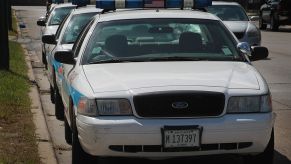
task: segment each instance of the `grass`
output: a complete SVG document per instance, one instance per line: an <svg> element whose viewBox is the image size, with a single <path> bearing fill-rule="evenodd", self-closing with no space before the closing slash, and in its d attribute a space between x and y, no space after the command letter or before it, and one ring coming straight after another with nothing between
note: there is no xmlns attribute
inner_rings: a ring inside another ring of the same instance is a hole
<svg viewBox="0 0 291 164"><path fill-rule="evenodd" d="M10 54L10 71L0 71L0 164L13 163L27 163L29 164L40 163L40 159L38 153L38 147L36 143L35 128L32 119L32 114L30 110L31 101L28 95L30 90L30 86L27 75L27 68L24 57L22 48L19 43L13 42L9 42Z"/></svg>

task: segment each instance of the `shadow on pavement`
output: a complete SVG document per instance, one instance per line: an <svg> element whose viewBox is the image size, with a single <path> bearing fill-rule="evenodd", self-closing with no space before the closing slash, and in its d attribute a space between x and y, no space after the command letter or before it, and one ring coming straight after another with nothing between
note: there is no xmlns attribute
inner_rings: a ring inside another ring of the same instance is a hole
<svg viewBox="0 0 291 164"><path fill-rule="evenodd" d="M278 31L273 31L268 28L266 30L262 30L260 31L272 32L277 33L275 32L280 32L291 33L291 26L281 26L283 27L280 26Z"/></svg>
<svg viewBox="0 0 291 164"><path fill-rule="evenodd" d="M160 159L152 160L145 159L129 158L104 158L99 160L99 163L114 164L118 163L135 164L180 164L178 163L185 164L194 164L192 163L199 164L243 164L242 160L240 157L232 155L220 155L218 156L204 156L188 158L178 158L159 160Z"/></svg>
<svg viewBox="0 0 291 164"><path fill-rule="evenodd" d="M277 151L275 151L275 158L274 162L275 160L274 164L291 164L291 162L287 157L283 155L279 152Z"/></svg>
<svg viewBox="0 0 291 164"><path fill-rule="evenodd" d="M102 163L111 164L121 163L132 164L180 164L178 163L185 164L194 164L192 163L199 164L243 164L243 161L241 157L233 155L216 155L212 156L204 156L188 158L178 158L159 160L153 160L134 158L101 158L98 163L104 164ZM275 153L274 164L291 164L291 162L288 158L277 151L275 151Z"/></svg>

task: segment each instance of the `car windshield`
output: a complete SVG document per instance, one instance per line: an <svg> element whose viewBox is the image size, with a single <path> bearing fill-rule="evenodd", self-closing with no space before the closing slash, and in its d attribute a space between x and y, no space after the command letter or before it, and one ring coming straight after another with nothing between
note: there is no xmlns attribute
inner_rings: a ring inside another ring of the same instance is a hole
<svg viewBox="0 0 291 164"><path fill-rule="evenodd" d="M226 21L248 21L248 18L244 10L241 6L235 5L212 5L207 8L208 12L209 12L215 15L221 19L221 20Z"/></svg>
<svg viewBox="0 0 291 164"><path fill-rule="evenodd" d="M63 20L71 11L71 10L75 8L74 6L69 6L71 7L67 7L57 8L51 13L50 17L51 17L49 21L49 25L48 23L49 26L54 25L60 25Z"/></svg>
<svg viewBox="0 0 291 164"><path fill-rule="evenodd" d="M169 61L184 60L188 61L199 60L215 60L229 61L241 59L235 45L236 43L231 34L220 21L212 20L184 19L173 19L168 18L156 19L140 19L118 20L98 23L94 30L86 49L83 59L83 64L88 64L112 62L133 62L156 61Z"/></svg>
<svg viewBox="0 0 291 164"><path fill-rule="evenodd" d="M63 36L61 44L73 44L76 40L83 28L90 20L96 13L84 13L82 14L74 15L70 20Z"/></svg>

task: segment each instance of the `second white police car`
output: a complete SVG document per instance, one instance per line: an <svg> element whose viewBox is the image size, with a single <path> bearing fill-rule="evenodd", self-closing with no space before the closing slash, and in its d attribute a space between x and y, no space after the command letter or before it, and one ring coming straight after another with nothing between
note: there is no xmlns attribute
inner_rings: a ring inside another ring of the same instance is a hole
<svg viewBox="0 0 291 164"><path fill-rule="evenodd" d="M257 70L253 67L250 61L265 59L268 55L267 48L258 46L250 48L247 43L239 43L231 31L227 29L220 19L209 13L196 10L191 8L203 8L207 5L211 5L211 1L187 0L181 1L177 0L129 1L109 1L97 0L96 7L106 9L86 26L76 41L72 50L60 50L55 53L55 60L65 64L60 90L65 109L65 134L67 142L72 144L72 162L77 163L106 156L158 158L185 157L203 155L226 154L236 154L243 155L246 163L260 163L271 164L273 160L274 144L274 125L275 115L272 111L271 96L267 83ZM142 9L133 9L115 10L115 8L140 8ZM176 9L182 7L191 9L185 10ZM149 7L157 7L154 9L144 9Z"/></svg>
<svg viewBox="0 0 291 164"><path fill-rule="evenodd" d="M66 3L64 4L54 5L49 11L46 15L47 16L40 17L38 21L37 20L37 25L41 27L41 36L51 34L55 34L59 26L65 17L75 8L76 8L76 5L72 5L71 3ZM43 64L47 67L47 59L46 61L47 55L51 50L49 47L49 45L42 43L42 60Z"/></svg>
<svg viewBox="0 0 291 164"><path fill-rule="evenodd" d="M59 89L60 83L62 76L62 68L63 68L62 64L54 60L53 55L56 50L67 49L71 49L75 41L79 35L85 25L90 21L92 17L98 13L98 11L96 8L92 8L92 5L87 7L81 7L83 8L78 7L78 9L74 9L63 21L60 25L56 33L57 34L46 34L42 36L42 40L45 44L50 45L48 49L51 50L46 54L47 59L48 69L48 77L50 84L51 99L54 104L55 102L55 112L56 118L62 120L64 116L63 111L63 104L59 93Z"/></svg>

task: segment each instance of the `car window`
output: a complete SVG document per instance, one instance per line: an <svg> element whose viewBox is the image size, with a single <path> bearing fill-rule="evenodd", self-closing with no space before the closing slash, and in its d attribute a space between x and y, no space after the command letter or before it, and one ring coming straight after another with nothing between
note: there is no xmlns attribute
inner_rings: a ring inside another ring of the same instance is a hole
<svg viewBox="0 0 291 164"><path fill-rule="evenodd" d="M71 11L71 10L75 8L74 6L72 6L68 7L56 8L50 15L50 19L48 24L49 26L52 25L60 25L62 21Z"/></svg>
<svg viewBox="0 0 291 164"><path fill-rule="evenodd" d="M82 43L86 35L90 28L93 24L94 23L94 19L91 19L90 21L83 29L80 33L80 34L77 38L74 45L73 46L72 50L73 50L75 56L76 58L79 54L80 48L81 50Z"/></svg>
<svg viewBox="0 0 291 164"><path fill-rule="evenodd" d="M91 37L86 49L83 64L93 63L114 58L123 58L141 60L145 60L154 58L169 57L190 57L206 60L234 60L232 59L239 56L235 47L235 42L230 32L226 30L224 26L220 21L212 20L182 19L160 19L119 20L115 21L102 22L98 23Z"/></svg>
<svg viewBox="0 0 291 164"><path fill-rule="evenodd" d="M83 13L85 14L80 14L72 16L72 17L69 22L62 39L61 43L64 44L73 44L76 40L83 28L90 20L96 13Z"/></svg>
<svg viewBox="0 0 291 164"><path fill-rule="evenodd" d="M55 39L58 40L60 36L60 34L64 25L65 24L67 19L69 18L69 13L62 22L58 28L55 35Z"/></svg>
<svg viewBox="0 0 291 164"><path fill-rule="evenodd" d="M248 17L245 12L243 8L241 6L233 5L212 5L207 8L207 11L215 15L221 19L221 20L226 21L248 21Z"/></svg>

